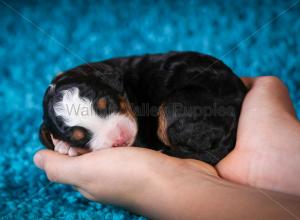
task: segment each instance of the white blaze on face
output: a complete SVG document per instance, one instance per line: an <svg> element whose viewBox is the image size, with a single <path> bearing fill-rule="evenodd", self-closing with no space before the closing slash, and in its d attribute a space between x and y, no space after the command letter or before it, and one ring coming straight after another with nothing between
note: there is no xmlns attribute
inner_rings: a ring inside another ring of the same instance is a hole
<svg viewBox="0 0 300 220"><path fill-rule="evenodd" d="M119 140L121 136L126 139L129 147L133 143L137 132L137 127L136 123L124 115L117 113L112 113L104 117L99 116L94 110L92 101L79 95L79 89L75 87L67 90L62 91L62 100L54 105L54 109L56 116L62 117L63 121L66 125L70 127L77 126L83 127L91 132L92 138L89 143L91 150L95 150L112 147Z"/></svg>

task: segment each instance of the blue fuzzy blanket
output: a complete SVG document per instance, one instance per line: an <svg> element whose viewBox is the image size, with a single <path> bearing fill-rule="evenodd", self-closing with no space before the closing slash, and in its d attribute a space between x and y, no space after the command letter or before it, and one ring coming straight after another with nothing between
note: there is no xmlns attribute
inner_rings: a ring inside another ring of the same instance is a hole
<svg viewBox="0 0 300 220"><path fill-rule="evenodd" d="M164 52L171 50L193 50L211 54L223 60L240 76L277 75L287 84L299 116L300 108L300 92L296 90L300 87L300 3L293 5L296 0L278 1L247 1L223 0L207 3L208 1L140 1L83 1L12 1L0 2L0 163L0 219L144 219L119 207L103 205L88 201L82 197L70 187L58 184L49 183L44 174L33 165L32 158L35 152L42 147L38 139L37 131L42 117L41 104L44 91L53 76L59 72L85 62L97 61L107 58L135 54Z"/></svg>

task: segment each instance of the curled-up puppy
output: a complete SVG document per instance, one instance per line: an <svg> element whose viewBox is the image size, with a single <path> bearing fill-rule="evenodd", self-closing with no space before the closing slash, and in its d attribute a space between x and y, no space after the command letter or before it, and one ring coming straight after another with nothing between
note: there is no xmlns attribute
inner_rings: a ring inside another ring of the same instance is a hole
<svg viewBox="0 0 300 220"><path fill-rule="evenodd" d="M164 54L146 55L111 59L100 62L84 64L62 73L55 78L46 91L43 102L44 117L40 130L41 141L48 148L73 156L79 153L78 149L90 151L113 147L134 146L145 146L177 157L198 159L214 165L227 155L235 146L237 126L242 103L247 90L240 79L222 62L210 56L194 52L172 52Z"/></svg>

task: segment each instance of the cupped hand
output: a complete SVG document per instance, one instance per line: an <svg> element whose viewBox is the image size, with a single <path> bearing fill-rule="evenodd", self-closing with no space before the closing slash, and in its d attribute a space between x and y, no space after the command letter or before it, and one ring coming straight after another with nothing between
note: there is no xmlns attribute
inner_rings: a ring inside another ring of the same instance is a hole
<svg viewBox="0 0 300 220"><path fill-rule="evenodd" d="M211 166L200 161L177 159L149 149L132 147L106 149L74 157L70 157L50 150L42 150L37 153L34 158L36 165L45 171L48 177L52 181L73 185L87 198L100 202L118 205L153 219L259 219L290 219L290 214L283 209L278 208L278 205L261 193L255 190L225 181L217 176L215 170ZM298 198L276 193L267 192L275 197L281 205L295 213L295 217L299 212Z"/></svg>
<svg viewBox="0 0 300 220"><path fill-rule="evenodd" d="M36 153L34 157L34 161L37 166L45 171L50 181L68 184L72 185L80 191L83 195L89 199L106 203L121 205L125 206L130 204L134 199L133 196L140 194L142 195L149 185L161 185L160 180L167 178L177 178L187 170L193 170L196 172L202 172L213 176L217 176L215 169L209 165L205 163L193 160L183 160L168 156L156 151L144 148L132 147L121 147L117 148L106 149L99 151L87 153L76 157L71 157L49 150L42 150Z"/></svg>
<svg viewBox="0 0 300 220"><path fill-rule="evenodd" d="M243 78L244 82L250 89L244 101L238 125L237 142L233 151L218 163L216 167L221 177L225 178L232 181L245 184L256 187L300 195L300 188L299 184L300 176L300 124L296 117L292 103L289 97L288 90L280 80L274 77L260 77L256 78Z"/></svg>

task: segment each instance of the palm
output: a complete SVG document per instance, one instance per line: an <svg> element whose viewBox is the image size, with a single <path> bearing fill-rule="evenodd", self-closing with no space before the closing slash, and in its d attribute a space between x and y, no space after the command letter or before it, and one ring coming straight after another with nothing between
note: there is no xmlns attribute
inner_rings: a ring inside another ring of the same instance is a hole
<svg viewBox="0 0 300 220"><path fill-rule="evenodd" d="M238 127L237 138L237 142L234 150L218 164L216 168L221 176L230 180L248 185L277 190L281 190L284 184L288 185L289 177L294 176L294 171L295 163L290 156L299 151L298 140L300 128L299 123L296 119L294 111L286 89L281 82L273 80L258 84L256 88L251 89L247 95L243 104L242 110ZM282 179L286 179L285 183Z"/></svg>

